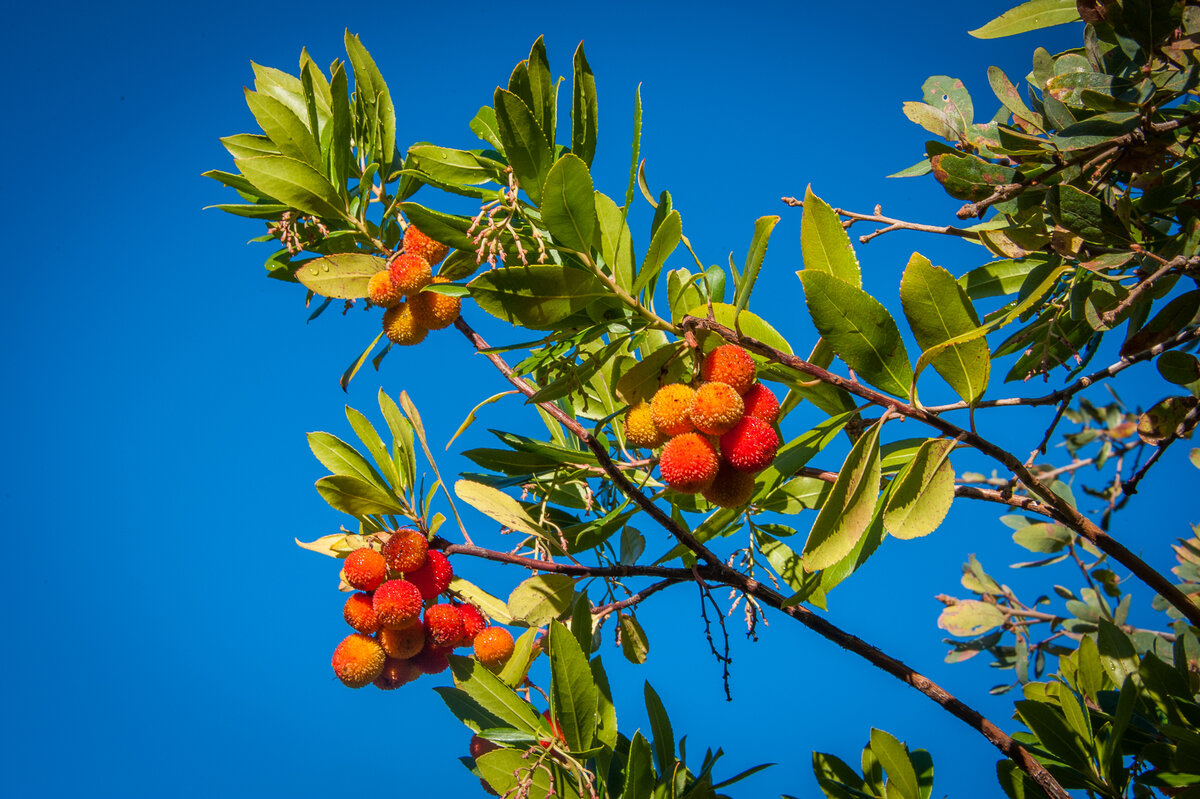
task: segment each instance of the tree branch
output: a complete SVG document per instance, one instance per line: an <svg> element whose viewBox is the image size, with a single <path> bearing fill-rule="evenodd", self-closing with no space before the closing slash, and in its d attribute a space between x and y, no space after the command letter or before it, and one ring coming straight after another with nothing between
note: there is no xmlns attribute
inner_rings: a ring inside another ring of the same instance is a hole
<svg viewBox="0 0 1200 799"><path fill-rule="evenodd" d="M939 226L908 222L883 216L881 206L877 205L872 215L858 213L838 208L832 209L835 214L846 218L850 221L842 224L845 229L857 221L864 221L887 225L885 227L859 237L860 243L865 244L875 237L897 230L907 230L955 236L975 240L979 239L978 234L964 229L951 226ZM782 202L792 207L804 207L804 201L791 197L781 197Z"/></svg>

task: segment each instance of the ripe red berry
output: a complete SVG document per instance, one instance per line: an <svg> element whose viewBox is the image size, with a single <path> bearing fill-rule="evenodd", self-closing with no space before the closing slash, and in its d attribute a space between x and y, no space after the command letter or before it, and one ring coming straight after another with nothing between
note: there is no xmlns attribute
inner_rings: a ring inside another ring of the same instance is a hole
<svg viewBox="0 0 1200 799"><path fill-rule="evenodd" d="M408 528L395 531L381 549L388 565L392 570L406 574L415 571L425 564L428 547L428 542L424 535L415 529Z"/></svg>
<svg viewBox="0 0 1200 799"><path fill-rule="evenodd" d="M370 634L377 632L381 626L373 607L373 599L370 594L358 592L349 596L344 605L344 619L352 628L361 633Z"/></svg>
<svg viewBox="0 0 1200 799"><path fill-rule="evenodd" d="M417 587L423 599L432 599L447 590L453 576L453 571L444 553L431 549L427 554L426 561L424 565L406 576L407 580Z"/></svg>
<svg viewBox="0 0 1200 799"><path fill-rule="evenodd" d="M564 741L565 737L561 725L558 724L556 720L551 717L549 709L542 713L542 718L546 721L552 735L559 741ZM550 746L551 740L539 737L539 744L544 747Z"/></svg>
<svg viewBox="0 0 1200 799"><path fill-rule="evenodd" d="M730 385L740 394L745 394L755 381L756 367L752 358L746 350L736 345L728 344L717 347L704 358L701 367L702 378L706 381L722 382Z"/></svg>
<svg viewBox="0 0 1200 799"><path fill-rule="evenodd" d="M777 420L780 408L779 403L773 392L760 382L755 382L741 399L743 399L745 415L760 419L772 426Z"/></svg>
<svg viewBox="0 0 1200 799"><path fill-rule="evenodd" d="M445 258L449 251L449 246L433 240L413 225L409 225L405 232L403 239L403 248L404 252L422 256L430 265L435 265Z"/></svg>
<svg viewBox="0 0 1200 799"><path fill-rule="evenodd" d="M343 566L343 572L346 582L355 588L364 591L374 591L386 578L386 562L380 553L372 549L364 547L355 550L347 557Z"/></svg>
<svg viewBox="0 0 1200 799"><path fill-rule="evenodd" d="M412 664L421 672L427 674L435 674L446 670L449 666L447 655L449 650L431 646L427 643L424 649L411 659Z"/></svg>
<svg viewBox="0 0 1200 799"><path fill-rule="evenodd" d="M682 493L696 493L708 487L716 475L719 464L719 457L713 444L701 434L692 432L677 436L668 441L661 454L659 463L661 478L673 489Z"/></svg>
<svg viewBox="0 0 1200 799"><path fill-rule="evenodd" d="M741 471L754 473L763 470L773 462L780 445L779 436L771 425L755 417L745 417L732 429L720 438L721 454L733 467Z"/></svg>
<svg viewBox="0 0 1200 799"><path fill-rule="evenodd" d="M400 628L408 625L419 616L422 606L421 594L416 586L406 580L389 580L381 585L374 593L373 607L381 625L388 628Z"/></svg>
<svg viewBox="0 0 1200 799"><path fill-rule="evenodd" d="M690 417L696 428L702 433L719 436L733 427L743 417L743 402L741 397L733 387L725 383L717 382L702 383L693 396L690 411Z"/></svg>
<svg viewBox="0 0 1200 799"><path fill-rule="evenodd" d="M379 676L373 681L375 686L383 690L393 690L415 679L420 674L408 660L388 657Z"/></svg>
<svg viewBox="0 0 1200 799"><path fill-rule="evenodd" d="M424 623L426 638L435 646L441 648L451 648L457 645L463 634L463 622L461 614L454 606L447 604L437 604L426 609Z"/></svg>
<svg viewBox="0 0 1200 799"><path fill-rule="evenodd" d="M478 608L470 604L461 604L455 606L461 615L463 623L463 635L456 646L472 646L478 634L488 627L488 620Z"/></svg>
<svg viewBox="0 0 1200 799"><path fill-rule="evenodd" d="M390 272L393 284L400 293L407 296L413 295L432 282L432 273L429 262L417 254L404 253L394 258L390 265Z"/></svg>
<svg viewBox="0 0 1200 799"><path fill-rule="evenodd" d="M353 688L361 688L375 680L382 672L387 657L379 643L369 636L359 633L355 633L345 638L335 649L331 663L336 676L347 686Z"/></svg>

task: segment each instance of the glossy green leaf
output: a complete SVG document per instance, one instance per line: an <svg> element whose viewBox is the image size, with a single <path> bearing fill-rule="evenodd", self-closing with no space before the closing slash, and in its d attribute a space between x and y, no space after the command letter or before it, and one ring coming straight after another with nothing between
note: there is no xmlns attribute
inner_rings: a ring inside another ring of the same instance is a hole
<svg viewBox="0 0 1200 799"><path fill-rule="evenodd" d="M499 523L502 527L531 535L542 537L546 536L544 529L531 518L519 502L496 488L468 480L457 480L454 486L455 494L464 502Z"/></svg>
<svg viewBox="0 0 1200 799"><path fill-rule="evenodd" d="M348 444L332 434L324 432L311 432L307 437L310 448L316 458L334 474L348 475L376 485L382 490L386 490L386 486L378 473L363 456Z"/></svg>
<svg viewBox="0 0 1200 799"><path fill-rule="evenodd" d="M905 746L893 736L884 731L872 727L870 735L871 750L882 766L887 775L887 793L888 799L895 797L902 799L919 799L920 792L916 773Z"/></svg>
<svg viewBox="0 0 1200 799"><path fill-rule="evenodd" d="M806 302L818 331L838 355L863 379L884 391L900 396L907 396L911 387L913 374L905 347L895 322L883 305L861 289L823 272L806 269L797 273L804 287Z"/></svg>
<svg viewBox="0 0 1200 799"><path fill-rule="evenodd" d="M1070 530L1055 522L1029 524L1022 527L1014 532L1013 539L1015 543L1033 552L1040 553L1052 553L1060 551L1072 541L1073 537Z"/></svg>
<svg viewBox="0 0 1200 799"><path fill-rule="evenodd" d="M585 162L576 155L568 153L560 158L550 169L545 181L542 199L542 219L551 234L560 245L578 252L588 254L595 234L597 219L597 213L591 175Z"/></svg>
<svg viewBox="0 0 1200 799"><path fill-rule="evenodd" d="M593 680L588 660L578 641L567 627L556 621L551 623L549 634L549 657L551 669L550 693L553 716L560 726L565 741L569 749L574 752L584 751L591 747L597 727L598 692Z"/></svg>
<svg viewBox="0 0 1200 799"><path fill-rule="evenodd" d="M968 32L972 36L982 39L998 38L1067 23L1078 21L1079 17L1075 0L1030 0L1021 5L1013 8L979 28Z"/></svg>
<svg viewBox="0 0 1200 799"><path fill-rule="evenodd" d="M681 217L677 211L672 210L658 226L653 235L640 269L634 281L633 292L635 296L644 288L657 278L667 259L678 246L682 238L682 228Z"/></svg>
<svg viewBox="0 0 1200 799"><path fill-rule="evenodd" d="M654 752L660 774L667 774L671 773L676 762L674 733L667 713L659 697L647 681L644 687L644 697L653 737Z"/></svg>
<svg viewBox="0 0 1200 799"><path fill-rule="evenodd" d="M477 767L482 778L498 796L513 795L523 780L528 782L528 787L520 789L528 792L521 794L531 799L547 799L557 795L551 781L551 772L543 768L535 768L529 759L525 759L523 750L501 748L481 755L476 761Z"/></svg>
<svg viewBox="0 0 1200 799"><path fill-rule="evenodd" d="M343 391L348 391L348 386L350 382L364 364L384 334L382 329L371 342L343 373L339 380L339 384ZM382 352L386 354L387 348ZM328 299L324 302L329 303Z"/></svg>
<svg viewBox="0 0 1200 799"><path fill-rule="evenodd" d="M638 797L649 797L653 796L654 779L651 745L639 730L634 735L630 742L628 759L625 769L625 778L624 787L621 795L623 799L634 799Z"/></svg>
<svg viewBox="0 0 1200 799"><path fill-rule="evenodd" d="M1114 685L1121 686L1127 677L1138 672L1139 662L1136 648L1125 632L1107 620L1101 618L1098 622L1098 644L1100 659Z"/></svg>
<svg viewBox="0 0 1200 799"><path fill-rule="evenodd" d="M777 216L763 216L756 221L751 243L733 304L739 309L745 309L766 253L768 244L772 230L781 218Z"/></svg>
<svg viewBox="0 0 1200 799"><path fill-rule="evenodd" d="M791 354L792 350L787 340L762 318L752 312L744 310L739 312L734 305L714 302L711 307L716 322L783 352ZM687 315L699 318L707 318L709 305L700 305L688 311Z"/></svg>
<svg viewBox="0 0 1200 799"><path fill-rule="evenodd" d="M1156 362L1157 368L1162 377L1172 383L1185 386L1200 380L1200 362L1195 355L1175 350L1169 350L1161 355Z"/></svg>
<svg viewBox="0 0 1200 799"><path fill-rule="evenodd" d="M246 89L245 94L246 101L257 122L280 154L301 161L319 172L325 172L321 152L312 132L302 119L288 107L271 96Z"/></svg>
<svg viewBox="0 0 1200 799"><path fill-rule="evenodd" d="M482 309L501 320L533 330L557 329L557 323L601 299L611 297L610 292L591 274L578 269L553 265L534 265L502 268L483 272L468 284L472 297Z"/></svg>
<svg viewBox="0 0 1200 799"><path fill-rule="evenodd" d="M527 630L515 640L513 654L497 675L506 685L515 688L524 682L532 662L540 652L540 648L535 649L540 632L538 628L534 627ZM509 622L501 622L512 625L513 621L509 615ZM507 606L504 613L507 617Z"/></svg>
<svg viewBox="0 0 1200 799"><path fill-rule="evenodd" d="M610 749L616 749L620 737L618 729L617 715L608 678L601 659L597 656L591 659L589 666L591 670L593 680L598 692L597 727L595 736L598 743Z"/></svg>
<svg viewBox="0 0 1200 799"><path fill-rule="evenodd" d="M996 605L976 600L960 600L955 604L947 606L940 615L937 623L939 628L944 629L952 635L963 637L975 637L1003 624L1005 620L1004 614Z"/></svg>
<svg viewBox="0 0 1200 799"><path fill-rule="evenodd" d="M804 572L801 558L792 549L775 538L760 530L755 530L755 537L756 544L780 578L795 591L802 591L806 585L806 580L810 576Z"/></svg>
<svg viewBox="0 0 1200 799"><path fill-rule="evenodd" d="M635 270L635 257L632 238L623 210L610 198L600 192L595 192L594 199L597 222L597 246L605 263L619 286L627 291L632 289Z"/></svg>
<svg viewBox="0 0 1200 799"><path fill-rule="evenodd" d="M571 116L572 125L571 144L571 151L590 166L595 153L598 135L598 111L597 96L594 76L585 56L583 44L581 41L573 56L572 107Z"/></svg>
<svg viewBox="0 0 1200 799"><path fill-rule="evenodd" d="M235 159L234 163L248 181L267 195L306 214L326 219L341 219L347 216L338 192L325 176L317 170L301 161L282 155L267 155L251 158Z"/></svg>
<svg viewBox="0 0 1200 799"><path fill-rule="evenodd" d="M877 423L861 436L846 457L835 483L817 517L803 551L804 569L809 572L832 566L852 551L871 522L879 492L881 473L879 443L881 424Z"/></svg>
<svg viewBox="0 0 1200 799"><path fill-rule="evenodd" d="M552 163L553 155L548 138L540 127L528 105L514 93L498 88L493 96L498 132L504 145L504 151L513 169L520 186L535 205L541 202L543 183Z"/></svg>
<svg viewBox="0 0 1200 799"><path fill-rule="evenodd" d="M554 80L550 69L543 36L539 36L532 45L526 63L531 101L530 107L548 142L553 145L556 135L557 121L556 117L557 107L557 84Z"/></svg>
<svg viewBox="0 0 1200 799"><path fill-rule="evenodd" d="M931 168L935 177L942 185L948 195L957 199L972 201L979 201L989 196L999 187L1014 182L1015 169L986 161L972 154L944 153L933 156L931 160Z"/></svg>
<svg viewBox="0 0 1200 799"><path fill-rule="evenodd" d="M1104 201L1071 185L1057 185L1050 188L1046 196L1046 209L1057 224L1081 237L1088 242L1105 245L1128 242L1130 238L1128 230L1115 211Z"/></svg>
<svg viewBox="0 0 1200 799"><path fill-rule="evenodd" d="M316 488L326 502L333 508L357 517L381 514L393 514L401 512L402 506L391 494L366 481L346 475L330 475L316 481Z"/></svg>
<svg viewBox="0 0 1200 799"><path fill-rule="evenodd" d="M494 109L489 106L482 106L469 124L469 128L482 140L491 145L495 150L503 152L503 144L499 136Z"/></svg>
<svg viewBox="0 0 1200 799"><path fill-rule="evenodd" d="M441 697L449 710L457 719L474 732L478 734L481 730L497 728L504 726L504 722L480 706L463 690L448 686L440 686L433 688Z"/></svg>
<svg viewBox="0 0 1200 799"><path fill-rule="evenodd" d="M998 67L990 66L988 70L989 82L997 98L1015 117L1040 130L1042 129L1042 120L1040 115L1031 111L1022 99L1019 92L1002 70Z"/></svg>
<svg viewBox="0 0 1200 799"><path fill-rule="evenodd" d="M575 582L570 576L561 574L542 574L526 579L513 590L508 599L508 610L515 622L520 622L532 627L542 626L560 617L569 610L574 592Z"/></svg>
<svg viewBox="0 0 1200 799"><path fill-rule="evenodd" d="M639 665L645 662L649 647L648 639L644 630L633 614L618 613L618 623L621 634L621 645L624 656L632 663Z"/></svg>
<svg viewBox="0 0 1200 799"><path fill-rule="evenodd" d="M495 183L503 172L504 164L470 151L447 148L431 145L415 145L408 150L409 161L405 163L439 181L453 184L476 185L491 182Z"/></svg>
<svg viewBox="0 0 1200 799"><path fill-rule="evenodd" d="M838 216L828 204L814 194L809 185L806 189L804 209L801 222L801 246L805 269L825 272L855 287L862 287L861 270L848 235Z"/></svg>
<svg viewBox="0 0 1200 799"><path fill-rule="evenodd" d="M375 274L388 268L385 260L376 256L359 253L342 253L313 259L297 270L296 276L300 283L319 295L336 299L353 299L366 297L369 280Z"/></svg>
<svg viewBox="0 0 1200 799"><path fill-rule="evenodd" d="M884 524L889 534L897 538L908 539L924 536L934 531L943 521L951 506L954 496L954 473L948 457L955 444L951 439L926 440L906 467L895 477L896 483L884 511Z"/></svg>
<svg viewBox="0 0 1200 799"><path fill-rule="evenodd" d="M965 293L949 272L933 265L923 256L913 253L900 282L900 296L904 312L919 346L926 350L979 328L979 319ZM985 339L981 337L945 349L932 359L932 365L962 399L972 404L982 397L987 387L990 370L990 355Z"/></svg>
<svg viewBox="0 0 1200 799"><path fill-rule="evenodd" d="M1070 766L1083 773L1091 773L1090 760L1077 733L1073 732L1050 704L1032 700L1019 700L1014 703L1020 720L1036 734L1043 747L1055 757Z"/></svg>
<svg viewBox="0 0 1200 799"><path fill-rule="evenodd" d="M989 263L971 270L957 280L970 299L977 300L992 297L1011 295L1019 291L1029 273L1041 262L1033 259L1006 259Z"/></svg>
<svg viewBox="0 0 1200 799"><path fill-rule="evenodd" d="M377 132L377 155L379 163L385 168L391 163L395 153L395 137L396 123L394 106L387 86L374 61L365 48L357 35L351 35L347 29L343 39L353 71L356 101L364 110L368 119Z"/></svg>

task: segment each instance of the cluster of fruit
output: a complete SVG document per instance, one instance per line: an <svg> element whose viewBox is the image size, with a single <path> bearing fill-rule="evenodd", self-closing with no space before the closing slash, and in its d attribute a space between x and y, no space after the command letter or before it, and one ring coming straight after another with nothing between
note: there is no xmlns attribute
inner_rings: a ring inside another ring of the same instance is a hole
<svg viewBox="0 0 1200 799"><path fill-rule="evenodd" d="M447 653L458 647L474 646L477 658L489 668L500 668L512 654L514 643L511 634L503 628L490 626L486 617L472 604L436 602L438 596L446 592L452 579L452 569L444 553L429 549L427 538L417 530L402 529L392 533L379 550L368 547L358 548L347 557L342 571L345 582L357 590L344 604L344 619L357 632L346 637L335 650L331 664L336 675L347 687L360 688L372 683L383 690L393 690L423 675L440 673L448 667Z"/></svg>
<svg viewBox="0 0 1200 799"><path fill-rule="evenodd" d="M383 329L389 340L398 345L414 345L423 341L429 330L440 330L452 324L460 313L461 302L460 298L422 290L431 284L451 282L446 278L433 276L432 267L442 261L448 253L448 247L431 239L411 224L404 232L402 251L390 261L389 269L381 271L372 276L368 284L368 298L372 304L386 309L383 318Z"/></svg>
<svg viewBox="0 0 1200 799"><path fill-rule="evenodd" d="M634 447L652 449L662 446L658 464L663 482L676 491L691 494L700 493L711 504L731 509L747 504L754 491L754 475L773 463L781 442L774 426L779 413L779 402L772 392L757 380L755 361L745 349L735 345L722 345L711 351L701 362L701 384L696 388L679 382L662 386L649 402L644 401L629 409L624 418L626 441Z"/></svg>

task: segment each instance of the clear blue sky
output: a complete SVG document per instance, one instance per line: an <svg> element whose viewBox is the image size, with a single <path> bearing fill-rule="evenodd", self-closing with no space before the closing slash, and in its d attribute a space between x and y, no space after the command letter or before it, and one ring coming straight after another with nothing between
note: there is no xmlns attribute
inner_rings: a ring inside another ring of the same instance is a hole
<svg viewBox="0 0 1200 799"><path fill-rule="evenodd" d="M350 787L472 796L477 784L455 761L470 737L429 688L448 681L428 678L393 694L346 690L331 677L329 653L344 634L335 562L300 550L291 542L334 532L342 520L309 487L323 472L306 448L305 431L324 429L346 437L345 401L373 414L375 387L411 393L439 450L473 404L504 387L450 330L361 374L346 398L336 378L376 331L376 317L357 310L306 324L302 290L264 279L259 224L200 209L233 195L199 173L231 165L217 137L252 129L240 88L252 82L250 61L293 71L302 45L323 65L342 55L343 29L361 33L397 98L398 140L475 146L466 123L542 33L556 73L569 73L571 51L582 38L600 89L601 138L595 173L598 187L616 197L626 185L633 90L642 81L647 168L652 188L671 190L691 241L710 264L744 256L755 217L781 213L754 308L797 342L811 341L798 287L800 212L782 207L781 195L802 195L807 183L833 204L944 224L957 206L931 180L885 181L884 176L918 160L926 135L899 112L929 74L965 79L981 117L995 110L984 72L990 63L1023 77L1034 45L1073 46L1079 33L1061 30L978 43L964 34L1011 4L872 3L853 4L385 3L331 11L337 4L26 3L10 12L0 59L6 79L4 214L8 304L0 323L6 389L0 400L7 426L2 497L7 538L0 593L5 608L0 792L10 796L327 796ZM725 774L765 761L780 762L735 795L815 794L808 753L817 748L855 762L873 724L935 754L937 795L989 796L995 750L919 695L783 618L773 617L755 645L735 636L732 704L722 700L719 667L707 654L693 591L676 589L642 611L652 653L641 670L628 666L614 647L604 650L625 732L644 726L641 681L652 680L696 757L707 745L726 749ZM930 538L890 548L832 597L830 618L928 673L1011 730L1010 701L987 698L986 688L1005 679L978 664L944 667L935 593L958 591L958 566L971 551L1014 585L1027 578L1004 565L1024 557L990 509L956 508L946 526ZM1177 446L1139 498L1117 533L1162 569L1172 565L1167 545L1197 516L1177 491L1197 483ZM983 260L978 249L897 233L860 248L867 287L894 308L900 269L915 248L957 273ZM516 404L491 407L455 450L476 446L521 413ZM460 563L471 578L503 595L521 575ZM1013 448L1028 451L1036 434L1018 412L1004 419ZM492 523L472 516L477 541L502 546ZM504 332L468 308L486 335L501 340ZM470 465L449 453L442 468L453 473ZM1147 367L1148 394L1168 391Z"/></svg>

